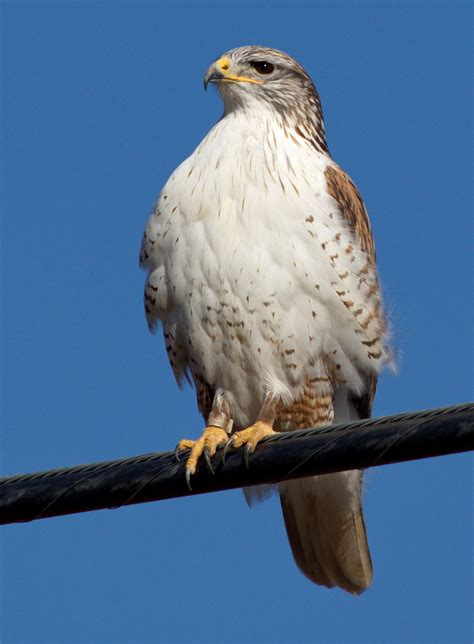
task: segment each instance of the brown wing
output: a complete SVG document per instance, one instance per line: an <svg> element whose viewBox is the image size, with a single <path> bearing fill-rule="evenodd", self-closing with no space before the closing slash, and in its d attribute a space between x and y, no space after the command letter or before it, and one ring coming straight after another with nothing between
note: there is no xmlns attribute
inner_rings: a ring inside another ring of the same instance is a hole
<svg viewBox="0 0 474 644"><path fill-rule="evenodd" d="M339 205L342 216L352 230L356 241L361 249L366 252L370 263L374 266L376 260L375 247L367 211L361 196L351 178L337 165L330 165L325 172L328 192ZM371 417L371 411L377 383L377 378L374 374L367 377L367 386L366 391L362 396L351 399L361 419Z"/></svg>
<svg viewBox="0 0 474 644"><path fill-rule="evenodd" d="M372 263L375 264L375 248L368 215L363 200L351 178L340 168L336 165L332 165L327 167L325 174L328 192L338 203L343 217L353 231L355 238L361 249L367 253Z"/></svg>

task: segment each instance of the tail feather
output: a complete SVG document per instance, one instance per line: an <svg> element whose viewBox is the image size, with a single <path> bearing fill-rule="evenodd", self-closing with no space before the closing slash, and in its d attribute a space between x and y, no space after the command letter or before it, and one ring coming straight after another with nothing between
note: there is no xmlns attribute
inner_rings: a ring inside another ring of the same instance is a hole
<svg viewBox="0 0 474 644"><path fill-rule="evenodd" d="M372 567L361 503L362 472L352 471L313 477L280 484L280 496L282 509L289 540L296 563L303 574L315 583L329 587L338 586L353 594L359 594L369 587L372 581Z"/></svg>

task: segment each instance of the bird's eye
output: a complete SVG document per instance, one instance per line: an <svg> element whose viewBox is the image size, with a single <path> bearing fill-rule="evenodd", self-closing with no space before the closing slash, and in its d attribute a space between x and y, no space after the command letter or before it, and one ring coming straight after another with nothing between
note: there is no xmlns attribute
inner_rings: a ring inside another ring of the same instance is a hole
<svg viewBox="0 0 474 644"><path fill-rule="evenodd" d="M259 74L267 75L272 73L274 69L274 65L272 63L265 61L251 61L250 64Z"/></svg>

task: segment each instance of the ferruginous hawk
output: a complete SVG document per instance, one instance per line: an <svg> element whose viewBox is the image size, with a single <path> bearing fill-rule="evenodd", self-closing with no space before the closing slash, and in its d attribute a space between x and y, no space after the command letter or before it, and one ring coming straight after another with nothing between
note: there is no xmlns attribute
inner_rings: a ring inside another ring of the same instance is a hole
<svg viewBox="0 0 474 644"><path fill-rule="evenodd" d="M378 372L389 361L388 334L381 303L372 234L363 201L350 177L334 162L328 151L319 96L309 76L295 60L278 50L247 45L228 52L211 65L203 82L216 84L224 104L224 114L192 154L171 175L148 222L141 249L141 264L148 272L144 293L146 316L151 330L161 320L169 359L178 383L186 376L195 384L199 409L207 425L199 441L182 440L179 448L192 448L186 464L187 480L194 474L200 456L213 457L218 445L244 446L251 453L262 438L272 433L370 417ZM279 492L288 538L298 567L313 582L359 594L371 584L372 570L361 503L362 472L352 471L280 483Z"/></svg>

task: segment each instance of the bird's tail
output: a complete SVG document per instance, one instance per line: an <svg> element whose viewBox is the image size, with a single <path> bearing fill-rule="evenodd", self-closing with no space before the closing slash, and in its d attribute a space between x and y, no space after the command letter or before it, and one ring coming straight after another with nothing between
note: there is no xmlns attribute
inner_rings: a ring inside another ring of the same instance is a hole
<svg viewBox="0 0 474 644"><path fill-rule="evenodd" d="M286 482L280 484L280 499L288 537L296 563L303 574L315 583L329 587L337 586L353 594L359 594L369 587L372 581L372 568L361 502L362 471L351 471L324 475Z"/></svg>

